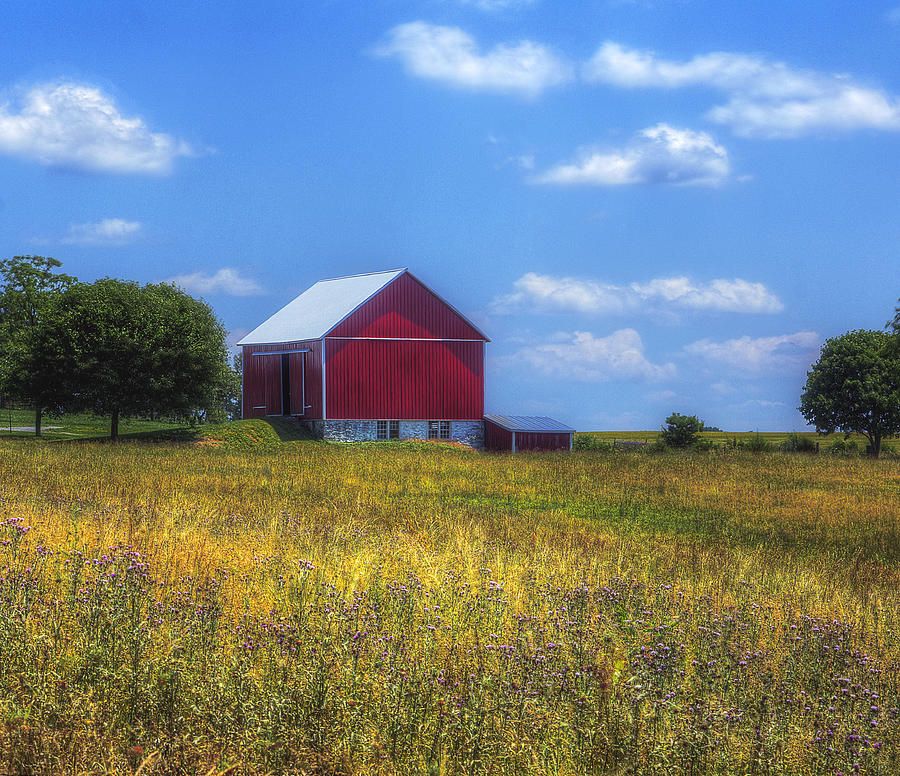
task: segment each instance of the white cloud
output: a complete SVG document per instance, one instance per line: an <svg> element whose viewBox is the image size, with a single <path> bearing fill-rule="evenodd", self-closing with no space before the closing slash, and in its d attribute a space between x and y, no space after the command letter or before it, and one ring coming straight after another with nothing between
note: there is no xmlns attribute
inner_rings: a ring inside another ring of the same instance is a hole
<svg viewBox="0 0 900 776"><path fill-rule="evenodd" d="M796 369L810 364L820 344L820 337L816 332L802 331L796 333L770 337L752 338L748 336L719 342L703 339L685 346L684 351L690 355L700 357L712 363L752 372L758 372L785 369Z"/></svg>
<svg viewBox="0 0 900 776"><path fill-rule="evenodd" d="M774 313L783 310L783 303L761 283L755 283L739 279L715 279L706 284L695 284L686 277L655 278L646 284L632 284L631 288L642 300L657 301L691 309L753 313Z"/></svg>
<svg viewBox="0 0 900 776"><path fill-rule="evenodd" d="M239 271L232 268L223 268L212 274L207 274L200 272L175 276L164 281L178 286L188 292L204 295L221 293L233 296L247 296L261 294L264 289L254 280L241 276Z"/></svg>
<svg viewBox="0 0 900 776"><path fill-rule="evenodd" d="M164 174L170 173L175 157L192 155L193 151L188 144L170 135L151 132L142 119L122 116L112 99L97 88L71 83L35 85L26 95L18 111L7 104L0 105L0 152L30 158L47 165L107 173Z"/></svg>
<svg viewBox="0 0 900 776"><path fill-rule="evenodd" d="M542 311L554 311L565 310L595 313L623 313L628 305L627 296L620 287L569 277L557 277L530 272L515 281L513 293L496 298L491 306L493 312L502 314L520 309L536 309Z"/></svg>
<svg viewBox="0 0 900 776"><path fill-rule="evenodd" d="M638 379L658 381L674 377L676 372L674 364L657 365L649 361L644 354L643 341L636 330L628 328L616 331L605 337L596 337L589 332L578 331L566 335L566 341L544 343L521 348L513 355L500 360L505 365L522 365L547 375L585 381L602 382L626 379Z"/></svg>
<svg viewBox="0 0 900 776"><path fill-rule="evenodd" d="M731 126L739 135L761 137L792 137L818 129L850 130L864 128L887 130L900 130L900 99L881 90L858 83L845 74L829 74L794 68L782 62L772 61L762 56L723 52L699 55L682 62L658 58L654 52L626 48L618 43L605 42L583 69L584 79L628 88L651 87L675 89L690 86L707 86L724 92L730 97L725 104L714 107L707 115L712 121Z"/></svg>
<svg viewBox="0 0 900 776"><path fill-rule="evenodd" d="M58 241L63 244L93 246L122 246L133 242L141 236L143 229L142 223L135 221L129 221L118 218L110 218L95 222L70 225L67 234Z"/></svg>
<svg viewBox="0 0 900 776"><path fill-rule="evenodd" d="M640 184L718 185L728 177L730 167L727 153L708 133L677 128L661 123L640 131L627 147L607 152L584 148L575 163L558 165L535 177L532 182L544 184L575 185L602 185L606 186Z"/></svg>
<svg viewBox="0 0 900 776"><path fill-rule="evenodd" d="M572 76L572 67L545 47L527 40L512 44L501 44L486 53L481 53L475 39L460 28L434 25L421 21L400 24L390 30L385 41L374 49L375 56L400 58L409 73L418 77L439 81L458 87L479 90L520 93L534 97L545 89L569 81Z"/></svg>
<svg viewBox="0 0 900 776"><path fill-rule="evenodd" d="M492 311L498 315L524 309L551 312L576 312L596 314L618 314L659 309L682 309L750 313L774 313L783 309L782 301L762 284L738 279L715 279L708 283L696 283L685 277L657 278L645 283L633 283L628 286L618 286L587 279L527 273L514 282L514 292L496 298L492 304Z"/></svg>
<svg viewBox="0 0 900 776"><path fill-rule="evenodd" d="M786 406L785 402L760 399L751 399L735 406L738 408L760 408L771 409Z"/></svg>

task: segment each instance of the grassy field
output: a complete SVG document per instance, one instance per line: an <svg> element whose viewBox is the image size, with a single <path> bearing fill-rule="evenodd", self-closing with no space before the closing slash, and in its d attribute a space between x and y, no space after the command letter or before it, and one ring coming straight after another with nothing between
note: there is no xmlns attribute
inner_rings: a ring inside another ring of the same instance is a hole
<svg viewBox="0 0 900 776"><path fill-rule="evenodd" d="M74 439L109 437L109 418L103 418L88 414L69 414L56 417L44 414L42 418L42 441L70 441ZM33 428L35 423L34 411L4 408L0 412L0 439L35 439L34 432L17 430L24 428ZM144 435L165 430L182 428L177 424L124 417L120 422L120 432L121 436Z"/></svg>
<svg viewBox="0 0 900 776"><path fill-rule="evenodd" d="M217 428L193 443L47 444L0 443L0 773L129 773L506 774L897 774L900 769L900 466L895 460L733 452L697 454L606 453L483 455L439 444L375 443L349 446L290 440L289 430L255 422Z"/></svg>

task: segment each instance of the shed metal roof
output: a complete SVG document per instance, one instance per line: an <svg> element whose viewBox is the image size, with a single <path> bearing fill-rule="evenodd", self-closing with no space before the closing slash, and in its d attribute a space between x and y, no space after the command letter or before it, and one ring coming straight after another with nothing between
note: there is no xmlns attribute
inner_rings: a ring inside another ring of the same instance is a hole
<svg viewBox="0 0 900 776"><path fill-rule="evenodd" d="M402 268L393 270L322 280L316 283L241 339L236 345L256 345L320 339L378 292L407 270Z"/></svg>
<svg viewBox="0 0 900 776"><path fill-rule="evenodd" d="M574 433L574 429L546 416L515 416L490 414L484 416L484 419L510 431L523 432L541 432Z"/></svg>

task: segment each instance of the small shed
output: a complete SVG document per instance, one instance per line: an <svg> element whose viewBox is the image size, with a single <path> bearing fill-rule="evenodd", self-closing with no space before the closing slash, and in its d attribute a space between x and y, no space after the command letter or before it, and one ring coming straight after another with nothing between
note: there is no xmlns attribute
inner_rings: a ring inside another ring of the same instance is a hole
<svg viewBox="0 0 900 776"><path fill-rule="evenodd" d="M492 451L507 451L515 452L524 450L539 451L548 451L571 450L575 430L551 418L542 416L528 416L494 415L484 415L484 431L485 449Z"/></svg>

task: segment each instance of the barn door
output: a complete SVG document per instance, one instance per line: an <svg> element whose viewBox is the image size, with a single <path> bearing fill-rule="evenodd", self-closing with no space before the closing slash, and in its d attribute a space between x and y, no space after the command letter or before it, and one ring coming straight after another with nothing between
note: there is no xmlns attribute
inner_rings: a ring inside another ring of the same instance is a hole
<svg viewBox="0 0 900 776"><path fill-rule="evenodd" d="M289 354L290 402L290 415L305 416L305 352L298 352Z"/></svg>

